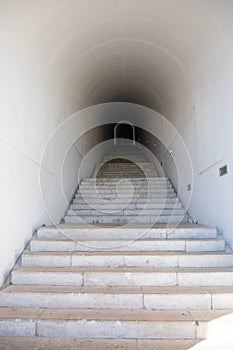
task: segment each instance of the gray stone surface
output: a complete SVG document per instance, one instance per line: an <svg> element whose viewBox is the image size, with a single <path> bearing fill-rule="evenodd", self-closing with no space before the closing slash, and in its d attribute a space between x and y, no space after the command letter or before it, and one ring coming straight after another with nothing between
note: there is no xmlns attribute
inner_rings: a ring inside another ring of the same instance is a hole
<svg viewBox="0 0 233 350"><path fill-rule="evenodd" d="M233 253L226 249L225 241L215 228L180 221L190 220L188 216L182 216L185 212L168 179L156 177L156 170L140 155L130 154L141 162L141 170L129 165L113 163L103 167L102 178L84 179L65 218L72 223L40 228L23 254L18 266L11 275L11 285L0 292L0 349L81 349L90 350L97 349L174 350L203 349L214 350L214 339L224 338L224 342L217 341L219 348L230 349L233 320L231 315L233 307ZM142 169L152 178L142 178ZM120 196L115 200L110 200L116 193L116 188ZM149 201L147 197L148 184L151 191ZM135 191L134 198L130 198L132 186ZM195 344L208 336L208 341ZM92 223L76 222L84 219ZM155 223L156 218L163 222ZM101 168L99 164L95 173ZM104 200L101 196L109 197Z"/></svg>

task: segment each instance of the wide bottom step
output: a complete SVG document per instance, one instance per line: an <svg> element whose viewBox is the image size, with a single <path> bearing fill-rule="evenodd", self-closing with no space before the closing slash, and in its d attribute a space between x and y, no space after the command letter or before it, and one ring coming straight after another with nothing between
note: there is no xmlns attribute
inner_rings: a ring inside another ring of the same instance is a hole
<svg viewBox="0 0 233 350"><path fill-rule="evenodd" d="M227 310L207 310L203 311L165 310L161 311L143 310L115 310L109 309L105 310L81 309L63 309L5 308L0 308L0 335L9 336L23 336L30 337L37 336L41 337L81 338L134 339L204 339L206 335L207 325L210 321L218 319L219 326L224 325L226 315L233 311ZM211 329L207 330L211 335ZM221 317L223 317L223 321L221 324Z"/></svg>
<svg viewBox="0 0 233 350"><path fill-rule="evenodd" d="M87 350L156 350L188 350L198 342L197 340L152 340L108 339L74 339L54 338L32 337L0 337L0 350L20 350L33 349L56 350L68 350L72 349ZM224 350L228 350L229 349L224 347ZM230 347L229 350L233 350Z"/></svg>
<svg viewBox="0 0 233 350"><path fill-rule="evenodd" d="M205 338L208 330L208 336L210 339L222 335L222 326L228 321L227 331L232 333L232 317L229 315L233 310L199 310L195 311L173 310L154 311L150 310L115 310L109 309L105 310L81 309L77 313L77 309L68 309L0 308L0 336L19 336L34 337L34 336L54 338L58 337L62 338L91 339L172 339L185 339L196 340ZM226 329L224 335L227 335Z"/></svg>

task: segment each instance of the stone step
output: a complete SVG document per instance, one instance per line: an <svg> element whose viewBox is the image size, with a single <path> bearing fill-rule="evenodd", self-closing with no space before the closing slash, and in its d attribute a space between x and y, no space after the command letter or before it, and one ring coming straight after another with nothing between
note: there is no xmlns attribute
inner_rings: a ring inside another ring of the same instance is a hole
<svg viewBox="0 0 233 350"><path fill-rule="evenodd" d="M89 183L83 182L80 183L82 184L78 187L81 188L96 189L94 188L102 189L106 189L106 188L110 189L114 189L118 186L122 187L127 189L130 185L137 189L145 189L149 188L154 189L168 189L172 188L171 184L167 183L156 183L146 182L146 181L143 183L131 182L127 180L123 179L124 180L120 180L116 183L111 183L105 184L107 183L97 181Z"/></svg>
<svg viewBox="0 0 233 350"><path fill-rule="evenodd" d="M116 214L120 216L125 215L137 215L141 214L146 215L170 215L173 213L176 215L181 215L185 214L185 210L182 208L172 207L171 209L165 208L167 209L161 208L163 207L157 209L153 208L151 208L147 206L141 209L130 209L122 207L111 209L106 206L103 208L99 210L95 206L91 208L87 209L75 209L76 205L72 204L67 212L68 215L103 215L107 213L108 214Z"/></svg>
<svg viewBox="0 0 233 350"><path fill-rule="evenodd" d="M126 197L126 195L131 196L132 193L137 194L148 196L149 193L154 195L155 196L158 194L169 195L174 193L174 189L170 188L171 189L160 189L146 188L138 189L134 187L120 188L105 188L101 189L97 187L95 188L86 188L80 187L77 193L78 194L87 195L85 194L102 195L117 195L119 190L121 195L123 191L123 193Z"/></svg>
<svg viewBox="0 0 233 350"><path fill-rule="evenodd" d="M132 162L137 164L138 163L147 163L148 161L145 157L141 156L134 155L130 155L130 156L107 156L103 158L103 163L109 162L114 163L122 163L123 161L124 165L128 160L128 163Z"/></svg>
<svg viewBox="0 0 233 350"><path fill-rule="evenodd" d="M136 178L138 174L138 176L139 178L149 176L147 177L152 177L152 178L157 176L157 174L155 171L155 170L147 168L140 168L136 167L138 168L126 169L128 168L116 169L110 168L112 169L101 168L98 170L96 170L97 177L105 176L106 174L106 177L113 176L117 177L119 174L121 177L125 175L126 173L126 177L131 177L132 174L132 178Z"/></svg>
<svg viewBox="0 0 233 350"><path fill-rule="evenodd" d="M170 180L166 177L157 177L147 178L147 179L139 177L140 178L131 178L133 179L127 178L127 180L132 180L133 182L137 182L141 183L145 182L158 183L170 183ZM93 177L91 178L86 178L82 181L84 181L88 183L102 181L100 182L107 183L118 182L119 180L119 178L118 177L109 179L108 177L106 178Z"/></svg>
<svg viewBox="0 0 233 350"><path fill-rule="evenodd" d="M84 268L63 268L21 267L13 271L11 277L11 284L53 285L88 286L121 286L125 287L136 286L178 286L233 286L233 268L169 268Z"/></svg>
<svg viewBox="0 0 233 350"><path fill-rule="evenodd" d="M132 163L134 164L122 163L114 164L104 163L106 164L102 164L96 167L96 171L101 172L101 171L110 172L123 172L127 171L131 172L135 171L139 173L142 171L147 171L151 172L156 173L154 165L153 165L146 163L136 163L138 164Z"/></svg>
<svg viewBox="0 0 233 350"><path fill-rule="evenodd" d="M120 182L119 185L101 185L94 183L91 185L84 185L86 186L80 185L77 191L86 193L84 192L91 192L95 193L98 192L115 193L120 190L131 194L133 190L133 192L143 193L147 194L148 192L157 193L167 193L174 192L174 188L167 186L168 187L162 186L151 186L153 185L146 186L148 185L142 186L135 186L132 182L127 185L124 185L122 187Z"/></svg>
<svg viewBox="0 0 233 350"><path fill-rule="evenodd" d="M141 177L137 178L133 178L127 177L124 179L119 179L119 177L115 178L108 178L91 177L93 178L89 178L82 180L82 184L88 184L92 185L94 183L106 185L113 185L119 182L124 183L124 181L131 182L136 185L144 185L149 183L151 185L167 185L171 184L169 180L165 178L154 177L150 178Z"/></svg>
<svg viewBox="0 0 233 350"><path fill-rule="evenodd" d="M150 166L140 166L140 164L131 166L124 165L124 163L122 163L122 166L108 166L106 165L96 169L97 174L104 173L120 173L124 174L125 172L134 173L132 174L138 173L136 174L147 173L152 173L153 175L157 175L157 174L154 167Z"/></svg>
<svg viewBox="0 0 233 350"><path fill-rule="evenodd" d="M134 170L138 171L143 170L149 170L155 172L156 172L155 167L152 163L122 163L124 162L118 163L111 163L106 162L108 163L102 163L97 165L96 168L97 172L98 170L120 171L130 170L128 171Z"/></svg>
<svg viewBox="0 0 233 350"><path fill-rule="evenodd" d="M115 158L110 160L106 160L102 159L102 161L97 164L100 165L117 165L119 164L132 165L136 164L131 160L122 158L123 157L119 158L117 157L119 156L115 156ZM154 163L149 161L149 160L142 156L135 155L131 155L130 158L133 159L139 159L140 161L139 163L147 165L147 164L151 164L154 165Z"/></svg>
<svg viewBox="0 0 233 350"><path fill-rule="evenodd" d="M171 239L173 240L165 239L153 239L125 240L121 239L115 240L85 240L84 238L79 241L67 240L68 235L65 240L58 239L60 240L35 239L31 240L30 245L31 251L69 251L82 251L109 250L122 252L123 251L138 251L142 252L149 251L171 251L204 252L225 251L225 241L222 239Z"/></svg>
<svg viewBox="0 0 233 350"><path fill-rule="evenodd" d="M125 160L124 158L120 158L119 161L117 157L112 161L103 161L103 160L98 163L97 166L119 166L123 165L130 166L134 166L137 164L129 160ZM135 155L133 159L140 159L140 160L139 164L143 166L144 164L145 166L149 165L154 167L154 163L149 161L146 159L142 157L136 156Z"/></svg>
<svg viewBox="0 0 233 350"><path fill-rule="evenodd" d="M13 336L11 337L0 337L0 346L1 350L10 350L14 349L21 350L31 349L62 350L74 349L89 350L103 350L107 349L116 350L153 350L151 349L168 350L188 350L198 342L198 340L188 340L184 339L180 340L165 340L167 339L159 340L125 339L74 339L62 338L32 337L21 337ZM233 349L224 347L224 350L231 350ZM210 348L216 350L220 348Z"/></svg>
<svg viewBox="0 0 233 350"><path fill-rule="evenodd" d="M98 338L119 339L179 339L194 340L205 338L211 331L211 321L218 319L218 326L221 330L225 321L224 316L229 313L229 310L190 310L186 311L182 310L146 310L124 309L120 310L108 309L79 309L78 313L76 308L72 309L22 308L0 308L0 336L53 337L84 339L94 339ZM232 321L230 318L230 325L232 328Z"/></svg>
<svg viewBox="0 0 233 350"><path fill-rule="evenodd" d="M128 193L121 192L119 196L121 198L130 199L135 199L135 200L144 198L144 202L147 198L150 199L160 199L162 200L175 198L176 200L176 193L156 193L156 195L153 193L145 193L147 194L141 193L133 193L133 195L132 195ZM97 197L97 193L85 193L81 194L80 192L74 196L76 197L74 198L80 199L84 197L87 198L95 198ZM102 196L110 199L116 199L118 196L118 194L116 193L111 193L107 194L99 194L100 199Z"/></svg>
<svg viewBox="0 0 233 350"><path fill-rule="evenodd" d="M101 178L91 178L89 179L94 181L81 180L83 181L80 183L86 186L95 186L93 185L102 186L115 186L119 183L123 185L129 183L134 185L135 186L149 186L147 185L154 186L163 187L167 186L171 186L170 182L161 181L157 181L155 177L153 182L153 178L147 178L141 177L140 179L138 178L131 178L127 177L125 178L105 178L105 181Z"/></svg>
<svg viewBox="0 0 233 350"><path fill-rule="evenodd" d="M150 171L156 173L156 172L155 168L153 164L145 163L130 163L132 164L126 163L104 163L106 164L102 164L96 167L96 171L108 171L112 172L119 171L123 172L128 171L136 171L139 173L142 171Z"/></svg>
<svg viewBox="0 0 233 350"><path fill-rule="evenodd" d="M94 198L98 197L103 198L126 198L131 199L131 198L135 199L142 198L148 199L147 198L153 199L161 198L163 200L167 198L177 198L177 197L176 193L172 190L168 191L139 191L135 191L132 187L132 190L126 190L122 189L118 190L106 190L102 191L96 190L84 190L80 191L80 190L76 193L75 198L83 197L84 198Z"/></svg>
<svg viewBox="0 0 233 350"><path fill-rule="evenodd" d="M94 226L79 224L62 224L54 226L41 227L37 231L37 238L49 240L47 239L63 240L68 238L80 241L85 240L103 241L110 240L135 240L140 238L147 239L159 239L168 241L170 247L171 246L170 242L175 239L183 239L188 241L184 244L188 245L196 238L196 246L202 243L199 241L204 239L205 245L205 250L207 250L208 246L211 247L211 242L217 241L216 246L214 243L214 248L221 248L220 250L225 250L225 243L221 236L219 240L217 237L217 229L214 227L205 226L198 224L191 224L181 223L177 226L170 225L163 223L151 227L144 224L136 224L132 226L128 225L124 226L102 225ZM221 244L221 247L218 245L220 240Z"/></svg>
<svg viewBox="0 0 233 350"><path fill-rule="evenodd" d="M79 186L78 191L85 192L85 191L94 192L100 192L100 193L104 192L115 193L118 191L126 191L131 193L132 191L137 192L142 192L146 193L150 192L157 193L174 192L174 188L170 186L164 187L166 186L155 186L151 185L149 186L145 185L141 186L135 186L134 184L130 183L126 185L121 185L119 182L119 185L101 185L93 183L92 185L82 185L82 184Z"/></svg>
<svg viewBox="0 0 233 350"><path fill-rule="evenodd" d="M146 156L141 153L136 153L138 154L132 153L134 154L124 154L121 156L125 158L122 159L126 158L124 159L133 158L140 158L145 159L145 162L148 162L148 160ZM106 155L103 157L103 161L110 160L110 161L116 159L118 159L119 155L115 153L116 154L112 154Z"/></svg>
<svg viewBox="0 0 233 350"><path fill-rule="evenodd" d="M96 167L95 172L99 174L99 173L103 172L110 173L114 173L116 172L121 173L128 172L132 173L136 173L140 175L142 172L146 172L154 174L157 176L157 174L154 167L148 165L148 166L141 164L143 165L137 164L138 165L134 164L133 166L127 166L126 164L122 163L122 165L113 166L103 165L105 166Z"/></svg>
<svg viewBox="0 0 233 350"><path fill-rule="evenodd" d="M115 160L118 158L115 158L113 162L111 161L102 161L97 164L97 166L116 166L121 165L132 166L136 165L133 162L129 161L124 161L124 159L123 158L118 161ZM148 165L150 165L154 167L154 163L151 162L146 159L144 160L146 161L141 161L139 164L147 166ZM141 159L137 156L136 157L137 159Z"/></svg>
<svg viewBox="0 0 233 350"><path fill-rule="evenodd" d="M118 179L120 180L116 183L112 182L107 184L103 182L99 182L99 181L88 183L84 183L82 182L79 187L79 188L88 189L96 189L94 188L103 189L114 189L117 187L121 187L126 189L132 187L133 187L139 190L146 189L150 188L156 190L156 189L160 190L173 189L173 187L168 183L158 183L146 182L146 181L143 183L135 182L125 179Z"/></svg>
<svg viewBox="0 0 233 350"><path fill-rule="evenodd" d="M114 223L118 224L137 223L159 223L166 222L175 223L184 222L188 222L190 216L186 215L174 215L176 214L170 215L145 215L141 214L137 215L126 215L122 216L116 215L108 215L106 214L101 216L87 215L81 215L83 216L75 215L66 215L64 219L66 223L87 223L91 224L100 223Z"/></svg>
<svg viewBox="0 0 233 350"><path fill-rule="evenodd" d="M96 168L111 169L133 169L137 169L138 167L144 169L150 169L155 170L155 167L153 163L140 161L138 162L125 162L121 161L119 162L113 161L115 162L106 162L98 163L96 167Z"/></svg>
<svg viewBox="0 0 233 350"><path fill-rule="evenodd" d="M145 181L144 183L134 182L130 180L120 178L118 182L111 182L106 183L98 181L94 182L86 183L87 182L82 182L79 187L81 189L96 189L96 188L100 190L107 189L116 189L117 187L125 189L128 189L132 187L139 190L145 190L147 191L148 189L155 190L160 190L173 189L173 187L169 184L163 184L165 183L158 184L154 183L154 184L150 182L148 183Z"/></svg>
<svg viewBox="0 0 233 350"><path fill-rule="evenodd" d="M97 172L97 176L102 178L103 177L109 177L113 178L118 177L123 178L125 177L132 178L130 177L135 178L140 177L144 178L151 177L156 177L156 173L154 171L147 169L135 170L137 169L128 170L130 169L120 170L113 170L101 169Z"/></svg>
<svg viewBox="0 0 233 350"><path fill-rule="evenodd" d="M105 163L100 163L97 165L95 169L98 170L109 170L118 171L116 170L124 171L125 169L128 170L135 170L140 171L140 169L145 170L150 170L156 172L156 171L155 167L153 163L145 162L147 163L140 162L134 163L136 162L107 162Z"/></svg>
<svg viewBox="0 0 233 350"><path fill-rule="evenodd" d="M166 204L172 204L179 203L179 201L177 197L169 198L164 197L158 198L158 196L155 198L145 198L147 197L141 198L139 195L137 198L133 198L118 196L120 197L116 199L118 200L106 199L100 197L102 196L88 197L86 199L86 195L85 198L88 202L88 204L90 204L94 205L95 203L100 204L104 204L108 205L113 204L129 204L138 205L136 204L148 205L152 205L154 204L159 205L163 207ZM87 204L83 197L78 195L76 199L76 196L73 200L73 204ZM130 203L129 203L129 199L130 199Z"/></svg>
<svg viewBox="0 0 233 350"><path fill-rule="evenodd" d="M171 267L233 267L233 253L211 252L200 253L186 252L181 253L175 252L149 252L129 252L92 252L88 253L78 252L25 252L22 256L21 266L26 267L94 267Z"/></svg>
<svg viewBox="0 0 233 350"><path fill-rule="evenodd" d="M74 210L92 210L93 208L100 211L103 210L109 210L107 211L116 210L123 210L121 209L128 210L150 210L150 211L158 209L161 210L171 210L182 209L182 207L181 203L161 203L163 204L155 203L151 203L149 202L144 204L140 203L131 203L127 205L123 203L109 203L111 204L100 203L98 204L96 203L92 206L88 204L82 204L75 202L77 203L71 204L70 208Z"/></svg>
<svg viewBox="0 0 233 350"><path fill-rule="evenodd" d="M0 292L0 307L27 307L50 308L102 308L123 309L127 308L136 309L149 309L164 310L168 309L172 310L177 309L177 310L184 309L189 310L200 309L204 310L213 309L233 309L233 287L161 287L94 287L90 286L84 287L62 286L20 285L11 285ZM230 302L226 303L225 298Z"/></svg>
<svg viewBox="0 0 233 350"><path fill-rule="evenodd" d="M99 168L101 168L105 170L121 170L125 171L126 170L137 169L138 167L144 170L145 169L147 169L155 171L155 167L153 163L143 162L132 163L128 162L113 162L115 163L110 162L106 162L104 163L100 163L96 166Z"/></svg>
<svg viewBox="0 0 233 350"><path fill-rule="evenodd" d="M98 172L98 177L110 177L114 178L118 176L123 177L125 176L131 178L129 177L136 178L141 176L142 177L156 177L156 173L154 171L145 169L141 169L140 171L135 169L129 170L125 169L124 171L118 170L113 171L115 170L100 169Z"/></svg>
<svg viewBox="0 0 233 350"><path fill-rule="evenodd" d="M133 216L141 215L145 215L149 216L154 215L172 215L173 213L176 215L185 215L185 210L181 208L163 209L148 209L150 208L142 209L122 209L124 210L116 209L107 209L103 209L100 211L91 208L86 210L84 209L76 209L74 205L71 205L71 209L67 210L67 215L77 215L82 216L82 215L86 216L87 215L100 216L108 214L109 215L116 215L116 214L120 216L135 215Z"/></svg>
<svg viewBox="0 0 233 350"><path fill-rule="evenodd" d="M103 173L98 173L98 175L100 178L107 177L109 180L114 178L118 177L118 179L125 179L130 178L132 179L133 177L137 178L141 176L142 180L143 178L145 179L149 177L156 177L154 174L145 173L137 174L135 172L130 174L131 173L126 172L125 173L121 174L123 173L108 174L108 173L101 174Z"/></svg>

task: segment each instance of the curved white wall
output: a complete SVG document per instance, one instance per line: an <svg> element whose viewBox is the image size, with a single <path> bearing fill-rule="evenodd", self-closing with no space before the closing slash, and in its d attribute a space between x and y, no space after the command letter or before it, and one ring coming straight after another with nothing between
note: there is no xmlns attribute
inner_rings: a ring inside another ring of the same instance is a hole
<svg viewBox="0 0 233 350"><path fill-rule="evenodd" d="M233 4L231 0L130 0L126 1L108 0L76 0L8 1L0 2L0 77L0 98L1 118L0 141L1 165L0 180L1 192L1 216L0 255L2 260L0 270L0 284L36 227L49 221L41 201L39 183L40 162L43 150L50 134L69 116L79 110L95 104L116 101L131 102L147 106L162 113L180 132L187 144L191 155L194 173L193 194L190 211L196 220L218 226L230 244L233 245L231 214L233 208L232 193L233 181L231 172L233 145L232 131L233 127L232 114L233 108L232 91L233 79L232 68L233 50L232 45L233 29L232 22ZM69 152L64 173L67 198L72 196L76 180L74 169L79 166L81 159L75 148ZM157 156L164 164L164 168L176 186L176 176L168 155L157 151ZM60 153L54 150L43 172L45 177L59 179L56 168L54 173L53 162ZM66 202L56 200L56 194L48 188L48 195L52 205L56 203L55 210L58 219L65 210ZM182 154L176 140L170 140L174 156L182 160ZM226 162L229 166L229 174L219 179L218 168ZM60 145L65 147L70 141L63 133ZM93 135L96 144L102 140L101 131ZM85 129L85 120L79 120L79 130ZM185 195L186 187L189 182L189 173L186 178L183 190ZM142 123L149 128L146 118L141 115ZM186 171L183 165L179 171Z"/></svg>

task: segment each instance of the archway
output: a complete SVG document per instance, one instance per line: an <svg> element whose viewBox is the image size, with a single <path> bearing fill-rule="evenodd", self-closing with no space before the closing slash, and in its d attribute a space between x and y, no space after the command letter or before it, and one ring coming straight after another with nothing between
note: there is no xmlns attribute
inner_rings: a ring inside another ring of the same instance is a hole
<svg viewBox="0 0 233 350"><path fill-rule="evenodd" d="M119 127L126 126L130 126L132 130L132 144L135 145L135 128L133 124L131 122L127 121L122 121L118 123L117 123L114 128L114 146L117 145L117 139L118 139L120 135L122 139L123 138L129 138L124 136L127 136L124 133L119 135Z"/></svg>

